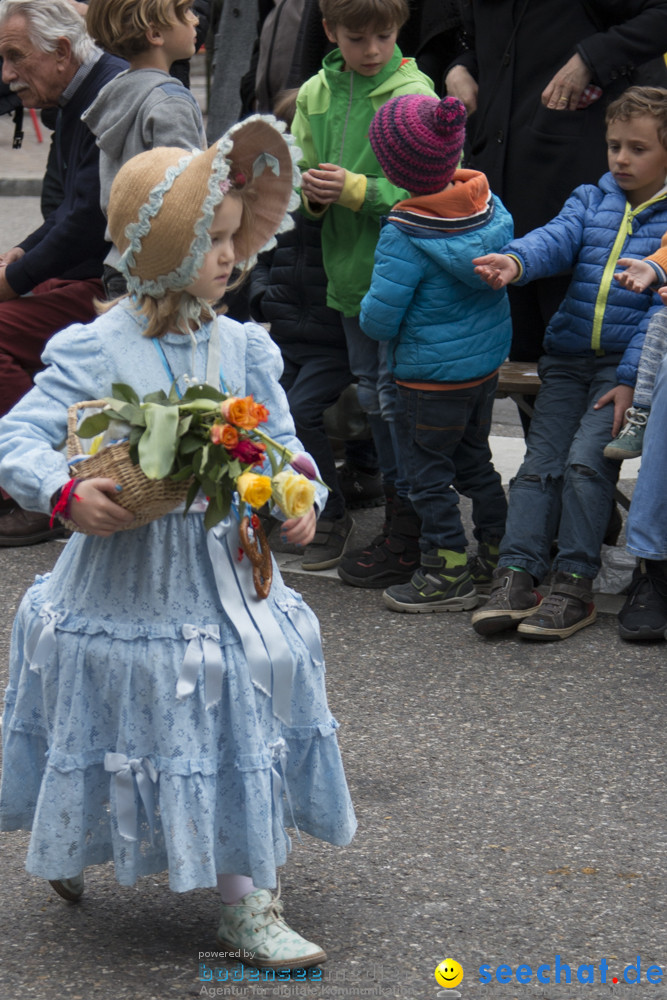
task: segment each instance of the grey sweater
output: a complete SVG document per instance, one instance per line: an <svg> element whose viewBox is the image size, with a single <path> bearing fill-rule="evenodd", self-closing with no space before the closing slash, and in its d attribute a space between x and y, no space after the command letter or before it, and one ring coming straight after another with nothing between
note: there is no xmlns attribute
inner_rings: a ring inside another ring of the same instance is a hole
<svg viewBox="0 0 667 1000"><path fill-rule="evenodd" d="M180 82L160 69L125 70L103 88L83 116L83 120L95 136L100 152L100 200L102 209L106 216L112 182L121 166L135 155L158 146L206 149L207 145L201 111L195 97ZM120 256L113 247L106 259L106 264L115 265Z"/></svg>

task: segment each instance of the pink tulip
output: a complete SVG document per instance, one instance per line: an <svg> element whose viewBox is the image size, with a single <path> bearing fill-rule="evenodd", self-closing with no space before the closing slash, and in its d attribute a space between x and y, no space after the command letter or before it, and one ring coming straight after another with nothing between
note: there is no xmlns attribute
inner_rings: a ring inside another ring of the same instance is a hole
<svg viewBox="0 0 667 1000"><path fill-rule="evenodd" d="M298 473L310 480L314 480L318 478L316 468L308 456L302 453L299 453L294 456L289 464Z"/></svg>

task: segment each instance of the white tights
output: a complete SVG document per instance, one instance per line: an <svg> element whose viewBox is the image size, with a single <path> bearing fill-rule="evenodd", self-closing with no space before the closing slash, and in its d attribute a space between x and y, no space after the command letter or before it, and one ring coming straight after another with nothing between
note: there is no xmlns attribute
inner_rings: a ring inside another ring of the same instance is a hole
<svg viewBox="0 0 667 1000"><path fill-rule="evenodd" d="M223 904L236 904L245 896L256 889L251 878L245 876L234 874L219 874L217 877L217 885Z"/></svg>

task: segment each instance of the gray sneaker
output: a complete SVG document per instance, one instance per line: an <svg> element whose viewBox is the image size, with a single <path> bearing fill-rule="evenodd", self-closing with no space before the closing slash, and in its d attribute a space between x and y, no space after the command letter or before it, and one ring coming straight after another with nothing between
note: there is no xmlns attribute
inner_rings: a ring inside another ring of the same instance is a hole
<svg viewBox="0 0 667 1000"><path fill-rule="evenodd" d="M627 410L625 415L627 422L619 433L604 449L603 453L606 458L616 461L621 461L641 456L643 448L643 442L649 411L636 409L632 407Z"/></svg>
<svg viewBox="0 0 667 1000"><path fill-rule="evenodd" d="M310 571L324 570L336 566L345 550L354 529L354 521L348 512L341 518L332 520L322 519L317 523L316 534L304 551L301 563L302 569Z"/></svg>
<svg viewBox="0 0 667 1000"><path fill-rule="evenodd" d="M518 633L524 638L536 640L552 640L565 639L580 629L595 622L596 618L596 610L592 596L592 580L579 577L563 572L555 572L552 576L550 593L532 613L525 617L518 627Z"/></svg>
<svg viewBox="0 0 667 1000"><path fill-rule="evenodd" d="M484 636L505 630L514 628L540 604L541 596L534 588L532 576L526 571L511 569L507 567L498 567L493 573L490 596L486 604L474 612L471 619L474 630L480 635Z"/></svg>

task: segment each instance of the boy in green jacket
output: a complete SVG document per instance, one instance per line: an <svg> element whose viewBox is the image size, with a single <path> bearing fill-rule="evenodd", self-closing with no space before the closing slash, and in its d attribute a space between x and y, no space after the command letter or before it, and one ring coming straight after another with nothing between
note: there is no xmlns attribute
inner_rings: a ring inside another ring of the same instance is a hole
<svg viewBox="0 0 667 1000"><path fill-rule="evenodd" d="M382 473L387 504L386 532L378 542L360 552L347 553L340 564L346 582L363 587L381 588L410 579L419 562L419 520L407 496L408 487L399 468L392 433L395 389L385 363L386 347L366 337L359 324L360 303L370 284L381 217L408 194L385 179L368 139L368 128L377 109L393 97L406 94L435 95L431 80L418 69L413 58L404 58L396 43L397 33L409 16L408 0L319 0L325 33L339 47L324 58L322 69L300 88L292 132L302 150L302 197L305 214L322 220L323 260L328 282L327 303L341 313L352 373L357 378L359 402L367 414ZM331 537L320 542L343 551L352 529L349 521L345 525L332 523Z"/></svg>

